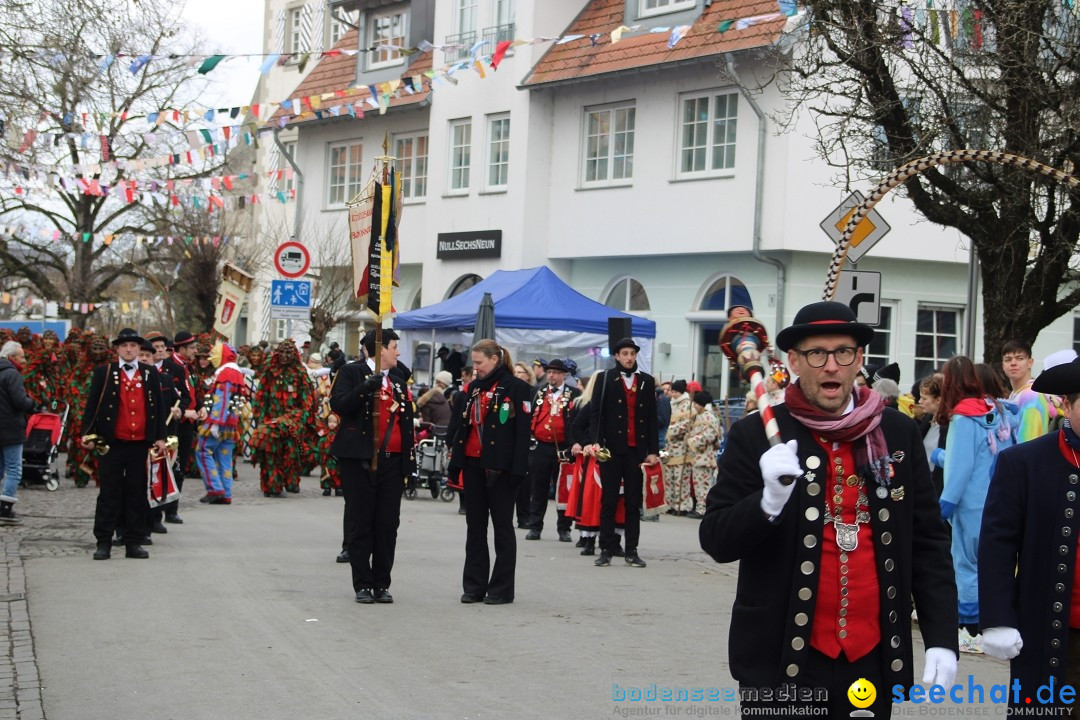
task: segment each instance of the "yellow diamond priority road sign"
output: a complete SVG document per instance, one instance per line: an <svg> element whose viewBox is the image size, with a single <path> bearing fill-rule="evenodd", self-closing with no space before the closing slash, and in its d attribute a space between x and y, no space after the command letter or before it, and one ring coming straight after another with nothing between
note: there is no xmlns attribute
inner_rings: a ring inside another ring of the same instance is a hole
<svg viewBox="0 0 1080 720"><path fill-rule="evenodd" d="M852 236L846 259L855 263L892 229L876 210L872 209L856 228ZM823 220L820 226L836 245L838 244L849 221L856 207L865 199L859 191L854 191Z"/></svg>

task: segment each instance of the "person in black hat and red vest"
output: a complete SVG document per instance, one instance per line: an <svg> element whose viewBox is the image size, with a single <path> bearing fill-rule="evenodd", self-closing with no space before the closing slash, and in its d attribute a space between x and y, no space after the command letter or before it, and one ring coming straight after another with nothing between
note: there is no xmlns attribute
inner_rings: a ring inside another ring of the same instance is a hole
<svg viewBox="0 0 1080 720"><path fill-rule="evenodd" d="M785 403L772 407L783 442L770 447L761 418L755 414L732 425L698 535L703 549L719 562L740 561L738 583L729 636L729 663L744 707L780 714L810 707L831 717L846 717L853 711L847 689L862 677L878 690L870 709L878 719L891 717L893 687L911 688L914 678L911 602L913 597L925 646L924 685L951 686L957 668L957 597L948 535L940 513L916 423L896 410L885 408L882 397L868 388L852 389L874 329L858 322L848 305L821 301L802 308L775 340L798 380L785 389ZM788 701L778 700L774 689L793 685L816 699L812 703L794 693ZM816 688L827 688L827 699L815 698Z"/></svg>
<svg viewBox="0 0 1080 720"><path fill-rule="evenodd" d="M1067 714L1051 711L1044 705L1067 706L1058 691L1065 686L1080 687L1080 587L1077 537L1080 530L1080 404L1080 359L1044 370L1030 387L1033 391L1062 397L1065 420L1061 429L1003 450L998 456L984 505L978 554L979 617L985 654L1010 661L1010 687L1019 682L1020 693L1009 695L1011 710L1018 707L1037 708L1041 714ZM1054 688L1050 696L1038 689L1043 686Z"/></svg>
<svg viewBox="0 0 1080 720"><path fill-rule="evenodd" d="M628 337L619 341L612 349L616 362L615 368L604 371L589 403L589 422L586 437L591 443L585 447L586 454L594 454L599 446L610 452L611 458L600 463L601 485L600 543L601 551L594 564L601 567L610 565L612 557L623 552L615 528L615 515L621 487L625 505L625 564L634 567L645 567L646 563L639 556L638 547L644 481L641 464L653 465L659 462L658 419L654 378L638 369L637 356L641 348Z"/></svg>
<svg viewBox="0 0 1080 720"><path fill-rule="evenodd" d="M183 480L188 471L189 465L194 465L193 458L198 420L198 408L196 394L196 381L193 371L193 364L196 360L197 346L196 339L190 331L182 330L174 335L172 360L178 370L180 381L186 389L180 389L182 399L181 406L182 414L177 428L179 445L178 454L178 465L181 471L175 475L178 486L182 491ZM180 524L184 523L178 513L178 500L164 506L165 523Z"/></svg>
<svg viewBox="0 0 1080 720"><path fill-rule="evenodd" d="M97 545L94 560L110 559L112 531L119 525L124 528L127 558L146 558L150 555L139 544L148 533L147 456L152 447L158 453L165 453L166 420L169 409L163 405L159 375L154 366L137 362L137 356L143 340L134 329L124 328L112 342L118 353L118 361L95 367L81 425L81 444L92 451L100 441L110 447L98 460L100 489L96 507L94 530Z"/></svg>
<svg viewBox="0 0 1080 720"><path fill-rule="evenodd" d="M530 451L529 466L529 483L531 487L530 510L530 528L525 540L539 540L542 532L552 483L557 481L561 455L568 461L570 448L573 443L569 440L568 431L571 426L574 401L581 393L580 389L566 385L569 368L563 360L556 358L545 364L547 382L534 393L531 426L536 446ZM571 542L571 520L565 516L565 509L557 509L557 529L559 542Z"/></svg>
<svg viewBox="0 0 1080 720"><path fill-rule="evenodd" d="M368 356L366 360L346 364L340 370L331 389L330 408L339 417L338 430L329 452L337 458L344 496L344 528L356 602L364 604L393 602L390 588L404 483L416 470L413 437L413 407L408 388L409 369L398 361L398 334L386 328L381 337L380 373L375 373L374 354L376 350L375 331L369 331L360 342ZM373 427L373 406L378 401L378 428ZM372 459L377 456L376 468L372 469Z"/></svg>

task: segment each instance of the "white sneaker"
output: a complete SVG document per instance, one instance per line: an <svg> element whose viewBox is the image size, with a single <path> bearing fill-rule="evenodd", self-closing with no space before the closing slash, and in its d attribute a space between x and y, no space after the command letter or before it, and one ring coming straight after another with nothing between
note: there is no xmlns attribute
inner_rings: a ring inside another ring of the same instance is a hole
<svg viewBox="0 0 1080 720"><path fill-rule="evenodd" d="M978 654L984 654L982 646L982 637L980 633L973 637L969 633L966 628L960 628L958 637L959 643L959 650L961 653Z"/></svg>

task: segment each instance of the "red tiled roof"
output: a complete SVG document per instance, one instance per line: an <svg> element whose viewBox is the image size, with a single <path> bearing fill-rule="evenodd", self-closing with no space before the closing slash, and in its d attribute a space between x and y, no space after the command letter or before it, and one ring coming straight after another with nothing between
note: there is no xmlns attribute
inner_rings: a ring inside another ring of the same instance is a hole
<svg viewBox="0 0 1080 720"><path fill-rule="evenodd" d="M333 107L365 102L371 94L367 87L351 87L356 80L357 55L338 54L323 57L311 72L290 95L288 99L311 98L311 111L305 105L303 114L298 116L279 108L270 120L270 124L279 125L281 117L287 117L289 126L320 119L316 111L322 110L322 117L331 116L325 109ZM402 73L401 79L422 75L433 68L431 51L412 56L413 60ZM409 94L402 90L399 97L391 97L389 104L390 108L420 103L429 96L430 89L417 88L417 92ZM334 50L357 48L357 30L349 30L335 46ZM372 106L366 105L365 112L373 111ZM346 111L342 110L340 115L346 115Z"/></svg>
<svg viewBox="0 0 1080 720"><path fill-rule="evenodd" d="M774 0L718 0L705 10L674 48L667 48L671 32L649 33L649 27L661 27L668 23L663 15L634 23L626 23L625 0L591 0L562 35L598 35L595 47L588 37L552 46L529 73L521 85L528 87L705 57L773 44L779 36L786 22L785 17L754 24L738 31L733 23L723 34L717 30L720 23L778 13L778 3ZM610 33L622 25L642 24L641 29L625 33L617 44L612 44Z"/></svg>

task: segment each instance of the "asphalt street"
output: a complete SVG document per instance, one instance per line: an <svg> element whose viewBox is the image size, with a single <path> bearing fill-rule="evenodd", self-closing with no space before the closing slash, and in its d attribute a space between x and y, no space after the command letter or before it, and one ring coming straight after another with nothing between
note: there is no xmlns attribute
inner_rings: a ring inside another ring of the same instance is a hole
<svg viewBox="0 0 1080 720"><path fill-rule="evenodd" d="M454 504L432 499L425 493L403 505L390 605L358 605L354 600L347 565L334 563L341 541L342 498L322 496L314 479L304 479L301 494L270 500L258 493L256 471L244 465L233 506L206 506L184 499L181 511L186 523L154 537L150 560L124 559L121 547L108 562L91 561L94 488L76 490L68 479L52 494L38 487L19 490L22 527L0 529L8 554L8 644L14 654L8 698L3 695L4 668L0 665L0 716L54 720L138 717L173 718L602 718L651 714L696 717L736 715L734 702L634 702L614 699L628 688L736 688L726 661L726 637L738 568L714 564L697 546L697 521L666 516L658 523L643 523L640 551L649 567L634 570L616 558L611 567L599 568L549 529L540 542L527 542L518 530L517 601L507 606L463 605L459 602L466 527ZM1008 682L1007 666L986 657L964 655L957 677L987 684ZM21 641L18 611L25 602L32 641ZM189 481L188 496L202 495L197 481ZM895 717L927 709L904 705ZM15 585L25 572L23 597ZM915 670L921 675L921 644Z"/></svg>

